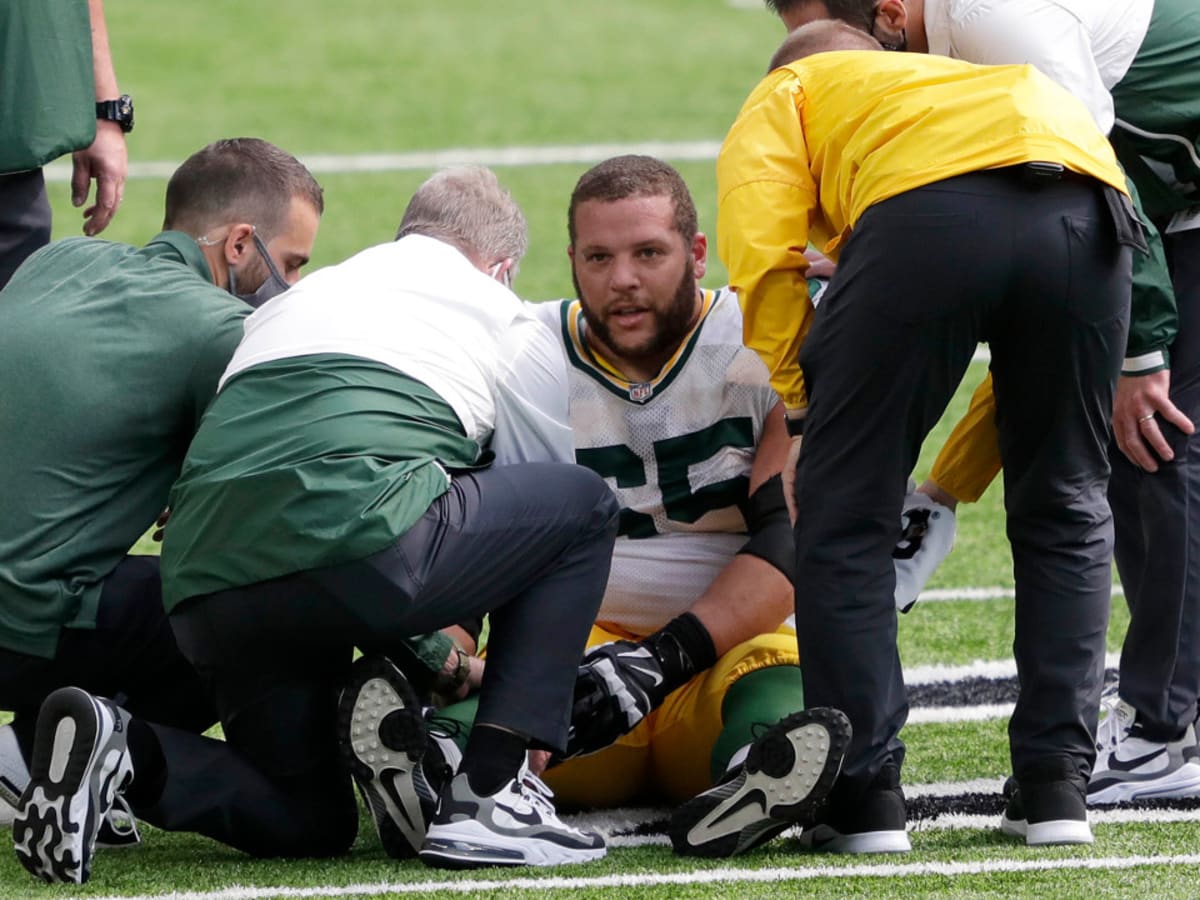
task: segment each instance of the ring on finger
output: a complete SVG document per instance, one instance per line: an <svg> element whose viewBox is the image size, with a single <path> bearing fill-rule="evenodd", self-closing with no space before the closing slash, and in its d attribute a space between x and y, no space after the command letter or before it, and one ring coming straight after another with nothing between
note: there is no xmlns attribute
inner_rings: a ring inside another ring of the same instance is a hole
<svg viewBox="0 0 1200 900"><path fill-rule="evenodd" d="M1138 417L1136 421L1139 424L1146 421L1153 419L1155 414L1153 412L1144 416Z"/></svg>

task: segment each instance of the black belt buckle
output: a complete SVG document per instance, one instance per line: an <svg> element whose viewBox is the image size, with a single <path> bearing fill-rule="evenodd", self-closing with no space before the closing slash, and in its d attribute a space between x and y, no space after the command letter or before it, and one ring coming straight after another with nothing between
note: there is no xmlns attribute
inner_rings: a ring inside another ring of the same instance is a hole
<svg viewBox="0 0 1200 900"><path fill-rule="evenodd" d="M1043 187L1062 180L1066 171L1065 166L1059 163L1047 161L1030 161L1020 166L1022 178L1032 187Z"/></svg>

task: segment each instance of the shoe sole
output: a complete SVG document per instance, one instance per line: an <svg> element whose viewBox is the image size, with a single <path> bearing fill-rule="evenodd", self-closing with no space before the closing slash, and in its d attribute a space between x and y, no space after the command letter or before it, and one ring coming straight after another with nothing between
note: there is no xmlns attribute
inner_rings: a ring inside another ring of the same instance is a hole
<svg viewBox="0 0 1200 900"><path fill-rule="evenodd" d="M603 858L607 851L603 844L597 847L569 847L557 842L528 836L507 836L494 833L478 822L468 821L432 829L419 853L420 859L432 867L452 869L470 869L503 866L527 866L545 867L586 862ZM440 831L449 832L443 836Z"/></svg>
<svg viewBox="0 0 1200 900"><path fill-rule="evenodd" d="M349 682L342 692L338 712L339 746L359 790L372 815L381 843L388 856L399 859L413 858L421 846L437 800L423 774L420 763L427 745L427 734L419 700L408 682L392 663L381 657L367 657L356 663ZM379 729L390 713L410 709L413 714L406 722L406 727L390 729L386 742Z"/></svg>
<svg viewBox="0 0 1200 900"><path fill-rule="evenodd" d="M100 702L78 688L63 688L49 695L38 717L30 783L22 795L13 826L14 849L22 865L35 876L47 882L85 883L88 879L100 820L110 809L117 792L133 771L125 749L121 716L101 707Z"/></svg>
<svg viewBox="0 0 1200 900"><path fill-rule="evenodd" d="M1153 780L1116 782L1094 792L1090 789L1086 800L1089 805L1118 803L1146 799L1182 799L1200 796L1200 765L1188 762L1168 778L1159 777Z"/></svg>
<svg viewBox="0 0 1200 900"><path fill-rule="evenodd" d="M906 830L885 830L844 834L825 824L820 824L806 830L801 836L800 841L802 847L813 851L844 854L906 853L911 851L911 844Z"/></svg>
<svg viewBox="0 0 1200 900"><path fill-rule="evenodd" d="M1013 820L1002 814L1000 829L1003 833L1023 838L1027 846L1046 846L1090 844L1095 841L1088 822L1073 819L1057 820L1028 824L1026 820Z"/></svg>
<svg viewBox="0 0 1200 900"><path fill-rule="evenodd" d="M788 715L753 743L738 776L701 794L679 807L671 818L668 832L676 854L727 858L758 846L793 826L809 824L823 806L839 772L851 735L851 726L845 715L835 709L819 708Z"/></svg>

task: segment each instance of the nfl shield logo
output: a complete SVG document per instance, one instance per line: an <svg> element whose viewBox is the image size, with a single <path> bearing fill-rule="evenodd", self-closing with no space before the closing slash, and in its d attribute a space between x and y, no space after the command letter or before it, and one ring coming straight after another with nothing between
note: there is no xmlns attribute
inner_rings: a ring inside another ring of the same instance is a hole
<svg viewBox="0 0 1200 900"><path fill-rule="evenodd" d="M631 385L629 389L629 396L632 402L642 402L649 399L653 394L653 385L650 383L637 383Z"/></svg>

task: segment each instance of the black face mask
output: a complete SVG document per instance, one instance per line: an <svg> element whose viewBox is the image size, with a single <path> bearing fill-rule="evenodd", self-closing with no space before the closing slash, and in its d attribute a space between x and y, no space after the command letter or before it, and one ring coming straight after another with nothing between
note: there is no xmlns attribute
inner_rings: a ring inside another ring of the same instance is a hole
<svg viewBox="0 0 1200 900"><path fill-rule="evenodd" d="M268 275L258 289L253 292L244 294L237 291L236 274L234 267L229 267L229 292L256 309L270 299L288 290L290 286L280 273L270 256L265 245L256 232L252 237L256 248L268 270Z"/></svg>

